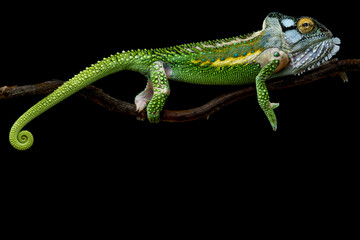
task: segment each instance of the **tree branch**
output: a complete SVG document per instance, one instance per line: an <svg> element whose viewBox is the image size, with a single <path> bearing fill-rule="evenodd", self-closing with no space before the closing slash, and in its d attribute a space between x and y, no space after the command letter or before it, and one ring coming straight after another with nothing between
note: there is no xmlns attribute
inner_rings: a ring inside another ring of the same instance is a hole
<svg viewBox="0 0 360 240"><path fill-rule="evenodd" d="M347 59L345 60L335 60L321 67L300 76L287 76L270 80L267 84L269 90L287 88L301 85L309 83L328 77L339 75L345 82L347 79L345 72L360 71L360 59ZM161 120L167 122L184 122L207 118L212 114L224 107L232 103L251 96L256 95L256 90L254 86L248 86L238 90L224 94L199 107L186 110L163 110ZM136 117L140 119L145 119L145 113L141 114L137 113L135 105L112 97L102 90L91 85L79 92L79 93L99 105L109 110L125 114ZM34 95L48 94L64 83L64 81L54 80L32 85L4 87L0 87L0 99L6 99L23 96Z"/></svg>

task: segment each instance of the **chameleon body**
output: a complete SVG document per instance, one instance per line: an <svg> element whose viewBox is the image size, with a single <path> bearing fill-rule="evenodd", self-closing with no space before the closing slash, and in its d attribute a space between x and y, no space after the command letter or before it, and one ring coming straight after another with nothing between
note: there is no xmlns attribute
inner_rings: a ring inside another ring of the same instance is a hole
<svg viewBox="0 0 360 240"><path fill-rule="evenodd" d="M262 30L243 36L195 43L191 43L158 49L123 51L97 62L76 75L27 111L15 122L10 131L9 139L12 146L19 150L27 150L33 143L33 137L30 132L22 129L32 120L50 108L92 83L110 74L124 70L131 70L139 72L146 76L148 80L145 90L135 97L137 111L147 110L147 118L152 123L158 123L160 119L160 114L170 93L169 79L189 83L215 85L239 85L255 83L259 105L267 117L273 129L277 130L277 123L274 110L279 104L270 102L269 95L265 83L266 79L287 75L300 74L319 66L339 51L340 38L333 38L332 34L327 28L311 17L302 17L298 18L284 15L279 13L270 13L264 20Z"/></svg>

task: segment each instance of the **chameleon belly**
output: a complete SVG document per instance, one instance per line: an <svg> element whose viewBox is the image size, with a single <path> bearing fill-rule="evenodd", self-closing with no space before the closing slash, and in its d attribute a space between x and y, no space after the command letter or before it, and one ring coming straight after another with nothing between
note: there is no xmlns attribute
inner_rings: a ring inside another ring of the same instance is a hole
<svg viewBox="0 0 360 240"><path fill-rule="evenodd" d="M218 65L207 64L202 66L198 63L189 63L188 67L178 66L172 69L172 74L170 78L174 80L181 81L189 83L209 85L238 85L245 84L254 83L257 75L261 69L258 63L253 63L243 64L216 66Z"/></svg>

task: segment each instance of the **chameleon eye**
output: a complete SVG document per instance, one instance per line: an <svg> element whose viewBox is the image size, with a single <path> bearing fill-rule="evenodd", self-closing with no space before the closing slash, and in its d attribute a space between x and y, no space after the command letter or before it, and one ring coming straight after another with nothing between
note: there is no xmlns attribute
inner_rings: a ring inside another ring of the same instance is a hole
<svg viewBox="0 0 360 240"><path fill-rule="evenodd" d="M304 17L299 20L297 25L298 29L302 34L306 34L312 31L314 27L314 23L312 19L308 17Z"/></svg>

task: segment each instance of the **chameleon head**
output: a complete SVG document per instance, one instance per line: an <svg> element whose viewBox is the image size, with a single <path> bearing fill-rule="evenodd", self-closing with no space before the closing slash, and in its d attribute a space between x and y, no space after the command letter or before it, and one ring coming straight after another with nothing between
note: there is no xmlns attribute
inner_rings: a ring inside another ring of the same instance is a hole
<svg viewBox="0 0 360 240"><path fill-rule="evenodd" d="M341 42L339 38L334 38L331 32L323 25L311 17L303 17L297 18L288 16L278 13L270 13L264 21L264 28L265 36L268 36L269 42L288 54L290 61L289 65L276 76L283 75L300 74L319 66L332 58L340 49L339 45Z"/></svg>

